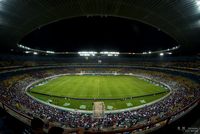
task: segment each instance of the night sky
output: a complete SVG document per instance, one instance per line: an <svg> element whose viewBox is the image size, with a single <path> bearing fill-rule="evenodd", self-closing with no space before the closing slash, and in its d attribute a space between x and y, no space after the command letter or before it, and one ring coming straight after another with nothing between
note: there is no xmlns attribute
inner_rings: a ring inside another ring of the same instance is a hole
<svg viewBox="0 0 200 134"><path fill-rule="evenodd" d="M66 51L70 52L85 51L108 51L131 52L141 52L151 50L151 51L164 49L173 47L176 43L172 38L164 33L158 29L142 23L136 21L125 19L113 17L77 17L79 18L65 19L67 20L58 21L37 29L32 32L22 39L21 43L26 46L28 46L37 49L55 51Z"/></svg>

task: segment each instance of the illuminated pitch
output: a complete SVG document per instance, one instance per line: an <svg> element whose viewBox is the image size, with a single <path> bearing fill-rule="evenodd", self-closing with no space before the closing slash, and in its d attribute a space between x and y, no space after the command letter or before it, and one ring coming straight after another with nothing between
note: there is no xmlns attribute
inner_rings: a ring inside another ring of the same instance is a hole
<svg viewBox="0 0 200 134"><path fill-rule="evenodd" d="M84 110L93 110L92 103L97 100L103 101L105 104L105 110L112 110L128 108L140 105L142 105L160 98L166 95L169 91L163 86L148 80L133 76L119 75L102 75L104 76L96 75L84 75L80 76L76 75L68 75L66 76L61 76L57 78L47 81L42 84L35 86L29 91L31 95L37 98L46 102L49 102L56 105L68 108L72 108Z"/></svg>

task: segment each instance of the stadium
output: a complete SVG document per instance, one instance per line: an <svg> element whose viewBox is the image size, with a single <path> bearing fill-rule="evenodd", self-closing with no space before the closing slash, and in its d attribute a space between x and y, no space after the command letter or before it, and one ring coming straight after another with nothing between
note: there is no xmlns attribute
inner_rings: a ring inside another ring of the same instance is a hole
<svg viewBox="0 0 200 134"><path fill-rule="evenodd" d="M185 0L181 1L137 0L84 0L68 1L70 0L46 1L38 0L32 1L28 0L10 1L0 0L0 41L1 45L0 56L0 133L5 134L55 134L78 133L122 133L126 134L133 133L200 133L200 119L199 115L200 109L200 49L198 48L200 41L198 37L200 24L198 19L199 15L200 1L196 0L189 2Z"/></svg>

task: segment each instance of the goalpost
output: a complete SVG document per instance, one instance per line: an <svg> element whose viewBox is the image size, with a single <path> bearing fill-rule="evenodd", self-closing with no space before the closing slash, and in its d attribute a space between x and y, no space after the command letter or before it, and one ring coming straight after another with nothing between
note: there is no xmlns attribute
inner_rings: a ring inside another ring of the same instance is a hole
<svg viewBox="0 0 200 134"><path fill-rule="evenodd" d="M93 118L103 118L104 116L105 107L104 102L93 102Z"/></svg>

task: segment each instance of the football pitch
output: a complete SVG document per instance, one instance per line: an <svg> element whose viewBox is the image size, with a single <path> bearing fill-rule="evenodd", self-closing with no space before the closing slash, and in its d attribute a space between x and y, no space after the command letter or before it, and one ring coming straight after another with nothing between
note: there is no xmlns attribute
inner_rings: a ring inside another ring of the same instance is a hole
<svg viewBox="0 0 200 134"><path fill-rule="evenodd" d="M163 87L145 80L134 76L116 75L117 76L111 75L107 75L109 76L103 75L104 76L98 75L67 75L65 76L61 76L54 79L48 80L48 81L29 90L29 94L43 101L51 103L60 106L68 108L87 110L92 110L92 103L98 99L101 99L98 101L104 101L107 110L114 110L128 108L140 105L142 105L160 98L167 94L168 90Z"/></svg>

